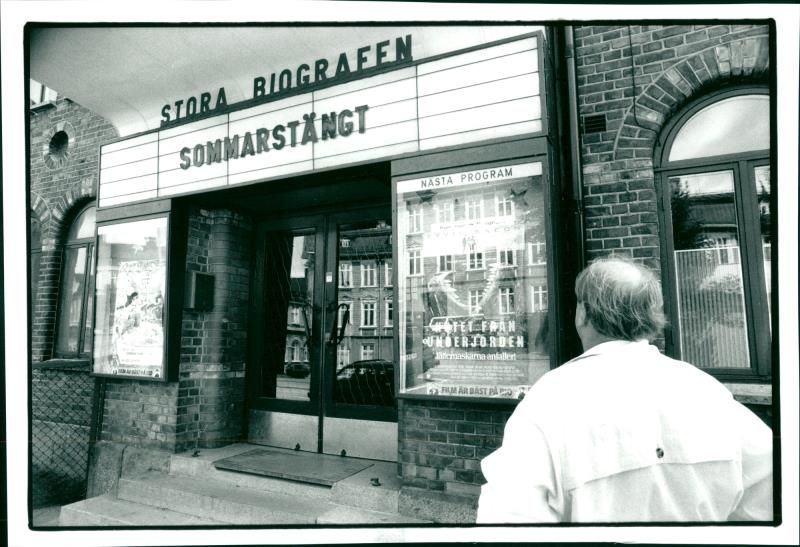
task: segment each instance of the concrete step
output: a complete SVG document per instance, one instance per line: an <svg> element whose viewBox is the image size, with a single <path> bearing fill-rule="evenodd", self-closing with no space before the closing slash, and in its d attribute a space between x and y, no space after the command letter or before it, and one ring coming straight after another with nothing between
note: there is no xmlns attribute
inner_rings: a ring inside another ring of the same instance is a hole
<svg viewBox="0 0 800 547"><path fill-rule="evenodd" d="M235 485L215 479L174 476L151 472L137 477L122 477L119 482L118 497L125 500L233 524L314 524L318 516L332 509L332 505L321 500L307 499Z"/></svg>
<svg viewBox="0 0 800 547"><path fill-rule="evenodd" d="M58 525L63 526L185 526L220 525L225 523L208 518L202 518L164 509L117 499L113 495L108 494L66 505L61 508Z"/></svg>
<svg viewBox="0 0 800 547"><path fill-rule="evenodd" d="M200 451L197 456L193 456L190 452L172 455L170 462L170 475L174 476L193 477L201 478L202 480L211 479L225 482L231 485L284 494L302 499L315 499L325 501L331 500L332 491L331 487L252 474L217 469L213 464L214 460L221 459L237 453L235 445L231 445L230 449L223 452L219 449ZM253 450L253 445L238 445L242 447L238 451Z"/></svg>
<svg viewBox="0 0 800 547"><path fill-rule="evenodd" d="M396 513L378 512L356 507L341 505L336 506L318 517L316 523L320 525L339 524L423 524L432 522L402 515Z"/></svg>
<svg viewBox="0 0 800 547"><path fill-rule="evenodd" d="M375 462L374 465L334 484L331 489L331 500L337 504L351 506L378 512L393 513L398 513L399 497L401 482L397 474L396 464L387 462Z"/></svg>

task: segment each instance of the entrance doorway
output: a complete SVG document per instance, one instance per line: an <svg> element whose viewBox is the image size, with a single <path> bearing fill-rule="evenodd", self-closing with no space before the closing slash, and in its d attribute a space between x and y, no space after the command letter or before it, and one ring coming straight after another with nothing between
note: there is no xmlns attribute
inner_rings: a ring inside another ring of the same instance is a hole
<svg viewBox="0 0 800 547"><path fill-rule="evenodd" d="M390 212L385 208L367 208L265 221L257 226L251 327L249 332L251 355L248 377L250 412L249 442L315 452L396 461L397 443L393 326L392 235Z"/></svg>

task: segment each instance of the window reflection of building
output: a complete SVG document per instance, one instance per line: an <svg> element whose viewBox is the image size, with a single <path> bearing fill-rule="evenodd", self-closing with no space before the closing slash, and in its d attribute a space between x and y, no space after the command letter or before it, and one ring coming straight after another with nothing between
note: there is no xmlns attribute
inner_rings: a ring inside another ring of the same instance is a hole
<svg viewBox="0 0 800 547"><path fill-rule="evenodd" d="M409 275L419 275L423 273L422 270L421 251L415 249L408 252L409 271Z"/></svg>
<svg viewBox="0 0 800 547"><path fill-rule="evenodd" d="M420 207L413 207L408 210L408 228L407 233L411 234L418 233L422 232L422 211Z"/></svg>
<svg viewBox="0 0 800 547"><path fill-rule="evenodd" d="M340 239L349 242L346 246L340 244L338 260L342 263L346 262L353 265L349 273L358 281L356 285L339 291L338 304L349 304L350 314L344 336L337 349L337 368L341 368L354 360L365 359L385 359L391 361L393 352L392 307L393 290L392 285L392 262L391 227L381 221L345 229L340 232ZM340 307L337 325L342 325L344 320L344 310ZM421 224L422 218L421 213L417 218Z"/></svg>
<svg viewBox="0 0 800 547"><path fill-rule="evenodd" d="M352 265L347 262L341 262L339 266L339 288L348 288L352 286Z"/></svg>
<svg viewBox="0 0 800 547"><path fill-rule="evenodd" d="M361 326L369 328L371 327L375 327L375 311L376 303L373 301L362 301L361 310Z"/></svg>
<svg viewBox="0 0 800 547"><path fill-rule="evenodd" d="M374 359L375 355L375 343L366 343L361 345L361 360L365 360Z"/></svg>
<svg viewBox="0 0 800 547"><path fill-rule="evenodd" d="M375 263L370 261L362 261L360 265L361 277L361 287L372 287L376 286L376 272Z"/></svg>
<svg viewBox="0 0 800 547"><path fill-rule="evenodd" d="M514 293L514 289L511 287L503 287L499 289L499 314L509 314L515 312Z"/></svg>
<svg viewBox="0 0 800 547"><path fill-rule="evenodd" d="M391 299L387 298L385 301L385 313L384 328L388 328L392 327L393 323L393 303Z"/></svg>

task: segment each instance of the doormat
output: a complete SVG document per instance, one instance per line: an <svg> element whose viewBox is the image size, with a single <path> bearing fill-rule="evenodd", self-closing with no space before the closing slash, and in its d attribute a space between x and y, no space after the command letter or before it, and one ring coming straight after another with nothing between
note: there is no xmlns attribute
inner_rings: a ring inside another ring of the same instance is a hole
<svg viewBox="0 0 800 547"><path fill-rule="evenodd" d="M212 462L217 469L248 473L271 477L329 486L373 465L371 462L343 457L303 452L264 448L253 450L234 456Z"/></svg>

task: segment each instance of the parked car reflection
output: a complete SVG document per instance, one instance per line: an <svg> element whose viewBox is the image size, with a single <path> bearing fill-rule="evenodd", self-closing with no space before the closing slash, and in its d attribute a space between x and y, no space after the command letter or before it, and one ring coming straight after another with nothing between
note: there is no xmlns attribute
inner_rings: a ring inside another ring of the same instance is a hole
<svg viewBox="0 0 800 547"><path fill-rule="evenodd" d="M310 367L309 363L305 362L290 362L285 365L285 374L290 377L299 378L304 378L309 375L310 371Z"/></svg>
<svg viewBox="0 0 800 547"><path fill-rule="evenodd" d="M393 363L385 360L376 359L356 361L341 368L336 374L333 395L335 401L342 403L384 406L394 406L394 368Z"/></svg>

